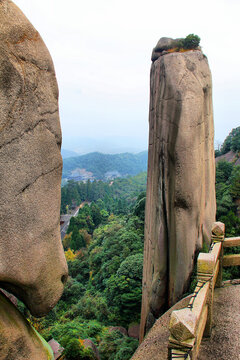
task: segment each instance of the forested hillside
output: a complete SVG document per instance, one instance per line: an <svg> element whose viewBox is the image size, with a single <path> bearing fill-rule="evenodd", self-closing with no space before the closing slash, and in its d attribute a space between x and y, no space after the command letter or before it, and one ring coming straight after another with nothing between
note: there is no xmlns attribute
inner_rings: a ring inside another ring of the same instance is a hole
<svg viewBox="0 0 240 360"><path fill-rule="evenodd" d="M136 199L140 192L145 191L146 187L147 175L145 171L133 177L123 178L118 178L113 181L104 182L102 181L96 181L90 182L90 180L83 182L68 181L67 185L62 188L61 213L66 213L66 207L76 206L85 201L91 202L99 200L103 201L107 210L116 214L122 213L123 209L129 208Z"/></svg>
<svg viewBox="0 0 240 360"><path fill-rule="evenodd" d="M238 165L240 158L240 127L237 128L232 130L225 140L220 149L215 152L216 156L216 189L217 211L217 215L216 213L217 220L224 222L226 226L226 236L240 236L240 211L239 207L240 203L240 165ZM227 156L230 152L232 154L230 158Z"/></svg>
<svg viewBox="0 0 240 360"><path fill-rule="evenodd" d="M239 126L231 131L224 141L220 149L216 150L215 153L215 157L218 157L226 154L231 151L236 154L236 159L239 159L240 145L240 126Z"/></svg>
<svg viewBox="0 0 240 360"><path fill-rule="evenodd" d="M217 212L216 217L218 221L225 223L226 227L226 237L240 236L240 164L240 139L240 127L237 128L232 130L225 140L220 150L216 151L216 190ZM224 279L240 278L240 267L224 268ZM236 248L225 249L225 253L239 253L240 251L239 247L234 247Z"/></svg>
<svg viewBox="0 0 240 360"><path fill-rule="evenodd" d="M139 323L140 316L143 256L145 195L147 174L143 172L133 177L119 178L109 181L96 181L78 182L70 181L62 189L62 201L61 212L66 213L70 207L74 207L86 202L85 206L81 207L77 216L71 218L67 234L63 240L66 258L68 262L70 276L61 299L55 308L43 319L36 319L30 316L27 310L23 309L32 323L47 341L54 337L65 349L64 353L67 360L88 359L97 359L100 354L101 360L129 360L138 345L138 339L129 336L128 331L135 324ZM235 236L240 235L240 222L238 210L240 195L240 166L222 160L217 163L216 172L217 220L226 223L226 236ZM225 279L240 277L239 266L223 272ZM238 149L239 142L235 140L236 131L231 135L230 152L232 144ZM85 346L84 339L90 339L93 350ZM229 150L229 136L222 145L224 150L226 142ZM239 253L238 247L232 250Z"/></svg>
<svg viewBox="0 0 240 360"><path fill-rule="evenodd" d="M59 342L65 349L65 355L68 360L87 359L97 359L92 350L84 348L84 339L89 339L97 348L102 360L120 360L129 359L138 345L138 340L128 336L127 329L140 321L142 267L143 261L145 192L139 192L146 188L146 174L141 174L133 178L116 180L116 184L105 184L101 182L83 184L77 184L72 182L66 187L71 195L69 199L77 200L73 197L78 194L81 200L90 200L91 204L80 208L78 216L71 218L68 232L63 241L70 276L61 299L55 308L43 319L38 320L26 314L34 325L47 341L53 338ZM84 199L83 187L87 193Z"/></svg>
<svg viewBox="0 0 240 360"><path fill-rule="evenodd" d="M128 153L109 155L111 154L104 154L96 152L76 157L64 159L63 164L63 178L70 178L80 180L83 176L82 180L88 179L92 179L105 180L112 178L119 177L119 176L124 177L128 175L135 175L139 173L147 170L147 150L138 154L132 154Z"/></svg>

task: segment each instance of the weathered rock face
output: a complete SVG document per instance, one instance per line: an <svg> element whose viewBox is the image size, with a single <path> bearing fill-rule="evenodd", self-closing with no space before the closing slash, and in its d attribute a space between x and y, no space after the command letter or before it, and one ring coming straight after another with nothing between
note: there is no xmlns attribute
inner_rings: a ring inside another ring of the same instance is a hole
<svg viewBox="0 0 240 360"><path fill-rule="evenodd" d="M186 289L193 266L195 252L201 248L204 242L210 243L211 224L215 219L215 171L213 139L214 135L213 123L211 75L207 59L200 50L170 53L159 50L162 41L152 53L156 55L151 70L150 95L148 176L145 227L145 237L141 334L141 340L145 330L150 328L158 316L167 308L174 304Z"/></svg>
<svg viewBox="0 0 240 360"><path fill-rule="evenodd" d="M9 360L54 360L52 349L46 342L34 329L10 301L0 292L0 323L1 327L0 336L0 359Z"/></svg>
<svg viewBox="0 0 240 360"><path fill-rule="evenodd" d="M33 315L40 316L46 313L55 305L62 293L67 274L67 268L60 238L59 218L60 200L60 189L62 162L60 152L61 134L58 110L58 89L53 64L49 53L40 36L19 9L10 0L0 0L0 7L0 286L11 292L24 301Z"/></svg>

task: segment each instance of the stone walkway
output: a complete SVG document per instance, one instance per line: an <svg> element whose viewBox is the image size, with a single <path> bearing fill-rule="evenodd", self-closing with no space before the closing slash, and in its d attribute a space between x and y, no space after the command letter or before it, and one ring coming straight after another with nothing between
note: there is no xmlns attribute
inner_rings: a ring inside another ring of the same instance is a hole
<svg viewBox="0 0 240 360"><path fill-rule="evenodd" d="M223 288L215 289L214 298L214 313L212 334L211 338L203 338L200 349L198 360L240 360L240 285L225 285ZM169 334L168 327L171 314L172 311L187 306L189 299L189 297L182 300L178 303L161 317L157 321L135 353L131 360L167 360L167 347Z"/></svg>
<svg viewBox="0 0 240 360"><path fill-rule="evenodd" d="M203 338L200 349L198 360L240 360L240 285L234 285L226 286L226 284L223 288L215 289L214 294L213 328L211 338Z"/></svg>

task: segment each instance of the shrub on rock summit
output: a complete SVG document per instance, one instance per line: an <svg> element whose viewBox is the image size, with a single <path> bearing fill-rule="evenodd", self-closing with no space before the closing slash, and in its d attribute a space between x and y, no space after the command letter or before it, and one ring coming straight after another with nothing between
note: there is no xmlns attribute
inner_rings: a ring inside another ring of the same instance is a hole
<svg viewBox="0 0 240 360"><path fill-rule="evenodd" d="M186 38L182 40L182 47L185 49L196 49L199 45L200 41L200 37L198 35L190 34L186 37Z"/></svg>

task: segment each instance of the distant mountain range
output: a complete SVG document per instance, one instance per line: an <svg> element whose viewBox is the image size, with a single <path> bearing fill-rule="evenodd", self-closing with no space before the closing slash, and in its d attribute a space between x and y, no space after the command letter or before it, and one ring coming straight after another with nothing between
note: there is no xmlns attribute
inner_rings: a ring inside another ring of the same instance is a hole
<svg viewBox="0 0 240 360"><path fill-rule="evenodd" d="M65 159L71 157L79 156L79 154L73 151L65 149L62 148L61 151L62 158Z"/></svg>
<svg viewBox="0 0 240 360"><path fill-rule="evenodd" d="M94 152L98 152L106 154L110 154L131 153L138 153L142 151L148 147L148 136L142 138L130 136L108 136L97 138L86 137L82 137L77 134L70 137L66 135L63 136L63 141L62 145L63 149L67 149L72 151L80 155L88 154ZM64 154L64 158L69 157Z"/></svg>
<svg viewBox="0 0 240 360"><path fill-rule="evenodd" d="M91 180L97 179L100 180L108 180L113 179L117 177L125 177L129 175L133 176L139 173L147 170L147 164L148 152L144 151L137 154L126 153L118 154L104 154L97 152L90 153L85 155L63 158L63 179L72 179L77 181L90 179Z"/></svg>

